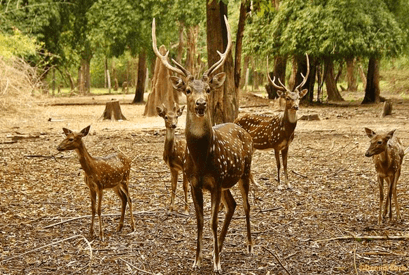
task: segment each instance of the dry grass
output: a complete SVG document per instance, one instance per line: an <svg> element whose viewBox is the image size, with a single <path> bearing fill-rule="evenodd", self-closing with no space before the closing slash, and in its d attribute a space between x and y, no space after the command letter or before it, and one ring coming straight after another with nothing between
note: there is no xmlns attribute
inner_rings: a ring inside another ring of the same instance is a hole
<svg viewBox="0 0 409 275"><path fill-rule="evenodd" d="M0 57L0 114L8 112L18 112L28 108L35 106L32 95L37 91L41 89L41 81L40 81L37 68L31 66L23 60L18 58L12 58L8 59Z"/></svg>

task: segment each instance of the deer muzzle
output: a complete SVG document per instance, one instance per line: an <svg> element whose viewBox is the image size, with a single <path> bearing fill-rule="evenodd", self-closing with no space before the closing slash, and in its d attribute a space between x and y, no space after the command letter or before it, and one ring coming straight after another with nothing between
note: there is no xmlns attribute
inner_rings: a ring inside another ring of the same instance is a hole
<svg viewBox="0 0 409 275"><path fill-rule="evenodd" d="M207 102L203 99L201 98L196 101L195 111L197 116L202 117L203 117L206 111L207 107Z"/></svg>

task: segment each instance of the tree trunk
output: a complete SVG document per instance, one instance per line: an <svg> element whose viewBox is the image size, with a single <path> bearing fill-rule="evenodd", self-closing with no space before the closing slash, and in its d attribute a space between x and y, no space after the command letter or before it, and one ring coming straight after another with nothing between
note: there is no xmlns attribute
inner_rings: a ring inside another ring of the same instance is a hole
<svg viewBox="0 0 409 275"><path fill-rule="evenodd" d="M187 51L186 66L187 70L193 74L191 75L196 75L197 71L196 70L196 63L195 65L196 57L196 51L197 39L199 31L199 26L192 26L187 29Z"/></svg>
<svg viewBox="0 0 409 275"><path fill-rule="evenodd" d="M248 74L249 60L250 60L249 56L245 56L244 58L243 69L243 76L245 76L241 78L240 85L241 89L247 90L248 78Z"/></svg>
<svg viewBox="0 0 409 275"><path fill-rule="evenodd" d="M369 60L367 78L367 83L365 91L365 96L362 102L362 104L373 103L379 103L380 101L379 75L379 60L372 56Z"/></svg>
<svg viewBox="0 0 409 275"><path fill-rule="evenodd" d="M217 62L220 58L216 51L224 52L225 46L224 39L226 32L222 30L225 26L223 15L227 14L227 6L221 1L212 1L206 4L207 28L207 43L208 63L208 67ZM228 107L224 105L224 91L229 84L228 84L231 79L228 74L223 88L213 91L210 96L211 114L212 124L214 125L224 123L225 111ZM219 69L217 73L223 71L227 73L224 69L229 65L225 63L221 70ZM223 40L219 38L223 36Z"/></svg>
<svg viewBox="0 0 409 275"><path fill-rule="evenodd" d="M145 50L141 49L143 50L139 53L138 70L138 75L136 88L135 92L135 96L133 102L134 103L142 103L143 101L144 94L145 90L145 86L146 68L146 54Z"/></svg>
<svg viewBox="0 0 409 275"><path fill-rule="evenodd" d="M248 1L244 0L242 0L240 7L239 19L237 32L236 35L235 55L234 74L234 79L235 89L239 94L241 79L241 69L242 51L242 47L244 30L247 12L248 6Z"/></svg>
<svg viewBox="0 0 409 275"><path fill-rule="evenodd" d="M315 79L316 71L316 58L312 57L309 57L310 69L310 71L306 82L303 87L299 88L300 92L303 89L307 89L308 91L307 95L304 96L302 100L304 101L313 102L314 92ZM298 57L297 58L298 62L297 63L297 72L295 84L295 87L299 85L303 80L302 75L306 76L307 70L306 56L300 56Z"/></svg>
<svg viewBox="0 0 409 275"><path fill-rule="evenodd" d="M173 88L171 83L169 80L169 72L167 68L162 63L159 58L156 58L154 72L152 79L152 90L148 97L144 112L144 116L157 116L156 107L164 104L168 109L172 109L175 103L178 103L178 96L177 92ZM159 49L159 52L163 55L167 52L166 47L162 45Z"/></svg>
<svg viewBox="0 0 409 275"><path fill-rule="evenodd" d="M179 42L177 50L177 55L176 60L180 65L181 63L181 62L183 54L183 49L184 45L183 40L183 34L184 26L183 22L179 22Z"/></svg>
<svg viewBox="0 0 409 275"><path fill-rule="evenodd" d="M296 57L293 57L292 61L292 65L291 74L289 79L288 88L291 90L293 90L295 86L298 68L298 64L297 59Z"/></svg>
<svg viewBox="0 0 409 275"><path fill-rule="evenodd" d="M348 86L347 90L349 91L353 91L353 92L357 91L357 83L355 75L355 59L351 57L350 57L346 59L347 67L347 78Z"/></svg>
<svg viewBox="0 0 409 275"><path fill-rule="evenodd" d="M326 70L325 78L325 82L327 90L328 100L331 101L344 101L337 88L336 81L335 83L334 70L333 61L330 57L326 57L324 61L325 70Z"/></svg>
<svg viewBox="0 0 409 275"><path fill-rule="evenodd" d="M270 76L271 79L274 79L274 76L277 84L278 82L278 78L285 86L285 76L287 59L285 57L277 56L274 59L274 67L272 72L268 72ZM268 81L267 85L265 86L268 96L269 99L274 99L278 97L277 93L277 89Z"/></svg>

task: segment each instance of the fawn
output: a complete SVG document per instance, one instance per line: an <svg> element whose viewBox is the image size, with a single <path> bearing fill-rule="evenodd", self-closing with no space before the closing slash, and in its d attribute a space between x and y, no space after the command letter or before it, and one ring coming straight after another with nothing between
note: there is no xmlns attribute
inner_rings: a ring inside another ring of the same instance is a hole
<svg viewBox="0 0 409 275"><path fill-rule="evenodd" d="M307 72L305 77L301 74L304 80L297 86L293 92L283 85L279 79L280 87L275 82L275 77L272 81L269 75L268 77L273 86L277 88L277 94L285 100L285 108L283 113L275 115L267 115L247 114L235 120L235 123L239 125L249 132L253 139L255 149L263 150L270 149L274 149L277 169L277 177L280 189L284 188L280 183L280 151L281 153L284 170L285 182L288 188L292 188L288 180L287 165L287 160L289 147L294 137L294 133L297 123L297 111L299 108L299 102L301 98L305 96L308 90L306 89L300 90L307 80L309 72L309 60L307 54Z"/></svg>
<svg viewBox="0 0 409 275"><path fill-rule="evenodd" d="M185 171L191 186L191 191L195 209L197 222L197 242L196 255L193 268L200 268L202 260L202 240L204 219L203 214L203 189L211 192L211 226L213 237L213 267L215 272L221 271L220 254L229 224L235 211L236 203L229 189L238 182L242 197L246 219L247 233L247 250L252 253L252 248L250 224L250 206L248 200L248 195L251 178L251 164L253 148L252 138L244 129L233 123L226 123L212 127L209 108L209 94L220 88L225 81L226 73L222 72L213 76L214 72L223 65L232 46L230 27L225 16L228 41L225 53L219 53L221 59L213 65L203 74L202 79L197 79L185 68L173 60L177 67L172 66L167 59L167 54L161 55L156 47L155 19L152 24L152 39L153 49L156 55L168 69L181 76L170 76L174 89L184 92L187 97L187 112L185 133L187 145L187 151ZM220 202L225 206L226 214L220 236L217 235L218 219L218 213Z"/></svg>
<svg viewBox="0 0 409 275"><path fill-rule="evenodd" d="M99 221L99 236L103 241L103 234L101 212L101 206L103 190L112 188L122 201L121 216L117 231L121 230L123 226L124 216L127 203L129 203L131 226L133 232L135 229L132 209L132 201L128 190L128 186L131 164L131 160L122 153L113 154L105 157L92 157L88 152L81 138L88 136L90 125L79 132L74 132L68 129L63 128L66 137L57 148L58 151L75 150L78 154L80 163L85 173L85 182L90 189L92 216L90 231L90 235L93 236L94 215L97 209ZM98 194L98 207L96 210L96 197Z"/></svg>
<svg viewBox="0 0 409 275"><path fill-rule="evenodd" d="M189 208L187 198L188 187L188 183L187 178L184 172L185 155L186 147L186 141L182 139L175 139L175 130L177 126L178 118L182 115L185 105L180 108L175 104L173 110L169 110L164 106L157 106L156 108L158 115L164 119L165 123L166 131L166 135L164 147L163 158L165 162L168 166L170 170L171 174L172 191L171 196L171 202L170 211L172 211L174 207L174 203L179 171L182 172L183 180L183 187L185 198L185 213L188 214Z"/></svg>
<svg viewBox="0 0 409 275"><path fill-rule="evenodd" d="M409 152L409 148L404 151L402 143L396 135L394 130L386 134L377 134L369 128L365 128L366 133L370 140L370 145L365 154L366 157L372 157L374 162L377 173L377 179L379 186L380 194L378 224L382 224L382 218L385 217L387 212L389 212L389 219L392 220L392 213L391 204L392 196L394 197L395 207L397 215L397 219L400 220L401 218L398 201L397 200L397 185L401 172L401 167L404 155ZM383 195L384 179L387 184L386 204L382 216L382 209L384 196Z"/></svg>

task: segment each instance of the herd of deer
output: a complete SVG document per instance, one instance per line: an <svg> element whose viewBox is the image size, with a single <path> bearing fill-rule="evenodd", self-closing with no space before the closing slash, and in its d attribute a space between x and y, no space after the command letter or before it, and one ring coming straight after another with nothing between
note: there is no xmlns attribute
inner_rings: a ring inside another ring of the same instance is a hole
<svg viewBox="0 0 409 275"><path fill-rule="evenodd" d="M251 171L252 154L254 149L274 149L278 173L278 180L280 184L280 161L279 156L281 151L286 185L290 188L287 171L287 159L289 146L293 139L297 121L297 112L300 100L308 91L300 90L306 82L309 72L309 64L307 55L307 73L300 84L292 92L278 79L279 85L269 78L270 82L279 90L279 95L285 99L286 104L283 114L273 116L248 114L239 118L233 123L228 123L212 126L209 110L209 95L223 85L226 77L225 72L214 74L223 64L232 46L230 27L225 17L228 36L228 44L224 53L219 53L220 59L204 73L201 79L197 79L181 65L173 59L174 67L168 62L168 54L161 55L156 46L155 19L152 25L153 50L167 68L177 76L169 76L175 90L183 92L187 99L187 111L185 133L186 140L175 139L175 130L178 118L182 115L184 107L174 106L168 110L165 106L157 106L157 113L165 120L166 134L163 158L171 172L172 191L170 209L173 210L178 175L180 171L183 176L183 186L185 197L185 212L188 213L187 193L189 182L197 220L197 248L193 268L200 268L202 259L203 211L203 189L211 193L211 217L210 221L213 237L213 257L214 271L221 271L220 254L229 225L236 207L236 203L229 189L238 183L241 192L246 219L248 253L252 252L252 244L250 224L250 208L248 197L250 182L253 182ZM131 160L122 153L100 158L93 157L88 153L82 140L88 133L90 126L77 133L63 128L66 137L57 148L59 151L74 150L78 153L80 162L85 174L85 182L90 188L92 216L90 234L93 235L94 218L96 210L96 196L98 196L99 237L103 239L101 212L101 205L103 190L112 188L122 201L121 215L118 231L122 230L126 205L129 204L131 227L134 231L134 223L132 211L132 202L128 189ZM378 176L380 195L378 224L387 213L392 218L391 202L393 195L398 219L400 215L396 192L397 182L399 178L404 155L409 152L409 148L404 151L402 144L392 131L385 135L378 134L365 127L371 143L365 155L373 158ZM217 235L218 215L220 202L225 206L225 217L220 236ZM388 186L385 206L382 217L384 179Z"/></svg>

